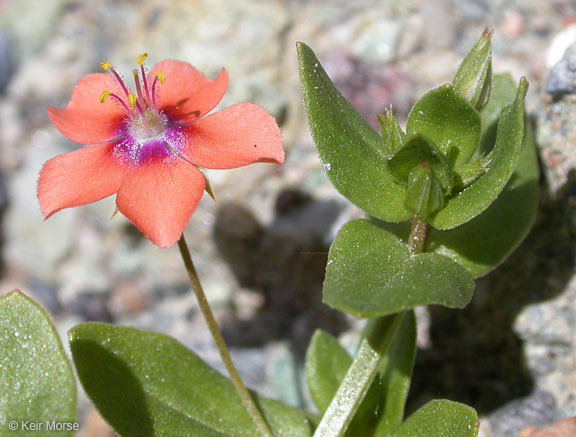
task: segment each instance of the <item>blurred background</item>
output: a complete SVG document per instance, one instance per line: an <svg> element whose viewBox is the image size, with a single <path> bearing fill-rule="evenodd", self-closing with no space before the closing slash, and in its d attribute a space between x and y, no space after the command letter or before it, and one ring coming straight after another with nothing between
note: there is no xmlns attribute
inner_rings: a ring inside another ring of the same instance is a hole
<svg viewBox="0 0 576 437"><path fill-rule="evenodd" d="M166 58L187 61L212 78L225 66L230 76L230 87L219 108L250 100L271 112L282 128L288 161L282 166L262 164L225 172L208 171L217 202L205 195L185 232L203 282L239 368L249 386L289 404L312 408L303 384L302 364L307 344L316 327L335 333L352 352L362 324L323 307L320 294L328 247L340 225L361 214L332 188L325 176L308 131L299 88L295 43L302 40L312 47L338 88L373 125L377 114L390 105L402 122L418 95L451 79L460 61L487 27L493 28L493 71L510 71L517 81L523 74L529 79L528 110L536 131L542 170L542 208L532 234L502 267L479 281L474 300L465 311L419 310L419 349L409 409L439 396L468 403L482 414L481 436L516 436L525 426L545 426L562 417L576 416L576 283L573 279L576 229L576 49L576 5L573 0L435 0L409 1L329 0L143 1L0 0L0 295L17 288L36 299L50 312L64 340L69 327L88 321L101 321L171 334L217 369L223 370L188 285L176 248L160 250L145 239L121 215L111 220L115 199L60 212L44 223L35 194L37 176L44 161L78 147L60 135L47 119L46 108L65 106L75 83L87 73L99 71L99 62L108 61L127 76L141 53L149 52L148 67ZM83 437L113 435L81 393L79 407Z"/></svg>

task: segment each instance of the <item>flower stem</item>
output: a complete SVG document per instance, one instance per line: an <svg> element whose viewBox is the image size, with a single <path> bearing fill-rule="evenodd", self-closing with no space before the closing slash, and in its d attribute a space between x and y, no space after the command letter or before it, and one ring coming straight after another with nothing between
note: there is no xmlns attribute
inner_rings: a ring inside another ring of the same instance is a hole
<svg viewBox="0 0 576 437"><path fill-rule="evenodd" d="M273 437L271 430L260 412L247 388L245 386L232 360L229 352L217 323L202 287L183 234L178 241L179 250L189 277L192 288L197 298L200 309L204 317L210 332L213 338L221 358L227 370L233 385L244 406L261 435L267 437Z"/></svg>

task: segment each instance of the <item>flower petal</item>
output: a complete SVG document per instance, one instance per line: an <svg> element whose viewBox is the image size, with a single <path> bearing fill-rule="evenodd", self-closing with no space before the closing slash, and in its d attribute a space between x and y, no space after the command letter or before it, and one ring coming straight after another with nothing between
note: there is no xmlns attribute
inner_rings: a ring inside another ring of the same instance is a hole
<svg viewBox="0 0 576 437"><path fill-rule="evenodd" d="M156 160L150 160L131 170L122 184L117 196L116 203L118 208L151 242L160 247L170 247L179 239L202 196L205 186L205 178L195 167L183 160L178 159L174 161Z"/></svg>
<svg viewBox="0 0 576 437"><path fill-rule="evenodd" d="M189 160L198 166L210 169L224 169L235 168L258 162L269 162L283 164L285 155L280 130L274 118L264 109L254 104L248 103L243 103L232 106L193 122L187 128L187 134L190 146L186 153Z"/></svg>
<svg viewBox="0 0 576 437"><path fill-rule="evenodd" d="M111 75L100 73L94 73L86 76L75 85L71 98L65 109L48 108L48 114L52 122L63 135L74 142L85 145L99 144L111 140L118 135L117 131L121 122L126 115L122 107L111 98L106 99L104 103L100 103L100 97L103 91L107 90L123 98L125 97L116 80Z"/></svg>
<svg viewBox="0 0 576 437"><path fill-rule="evenodd" d="M113 157L113 145L100 145L81 149L58 156L46 162L41 170L37 186L37 193L43 215L47 219L62 209L96 202L117 192L128 169Z"/></svg>
<svg viewBox="0 0 576 437"><path fill-rule="evenodd" d="M170 116L185 121L191 121L200 117L212 110L220 101L225 93L228 85L228 76L226 70L222 69L217 79L213 80L207 78L188 63L170 60L166 60L153 67L149 74L148 84L152 85L155 73L162 73L166 80L163 84L158 83L156 89L156 104Z"/></svg>

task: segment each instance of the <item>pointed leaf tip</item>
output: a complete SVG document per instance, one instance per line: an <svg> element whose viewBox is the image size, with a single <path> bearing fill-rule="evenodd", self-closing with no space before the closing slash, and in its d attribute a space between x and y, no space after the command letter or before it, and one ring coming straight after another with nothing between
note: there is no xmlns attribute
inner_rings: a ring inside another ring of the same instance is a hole
<svg viewBox="0 0 576 437"><path fill-rule="evenodd" d="M386 168L387 154L381 137L335 87L312 50L302 42L297 47L300 78L304 103L311 132L322 162L331 170L326 173L334 187L345 197L358 207L373 216L387 221L398 222L408 220L412 215L404 207L405 188L396 184ZM383 201L382 194L386 193L386 201Z"/></svg>

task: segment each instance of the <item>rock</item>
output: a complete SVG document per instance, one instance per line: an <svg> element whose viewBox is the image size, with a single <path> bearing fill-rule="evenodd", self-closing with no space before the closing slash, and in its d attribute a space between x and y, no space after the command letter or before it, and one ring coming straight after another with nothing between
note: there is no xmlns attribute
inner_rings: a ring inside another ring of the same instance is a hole
<svg viewBox="0 0 576 437"><path fill-rule="evenodd" d="M546 392L536 392L527 398L514 401L505 406L493 413L490 418L491 428L493 437L517 436L522 430L526 424L531 423L537 426L543 426L555 420L553 412L555 405L553 396Z"/></svg>
<svg viewBox="0 0 576 437"><path fill-rule="evenodd" d="M576 42L576 24L571 24L556 35L554 37L547 50L546 63L547 68L551 68L559 62L560 62L566 51L572 44Z"/></svg>
<svg viewBox="0 0 576 437"><path fill-rule="evenodd" d="M9 38L4 32L0 31L0 95L2 94L12 76L14 72L15 67L13 63L12 47L11 42Z"/></svg>
<svg viewBox="0 0 576 437"><path fill-rule="evenodd" d="M539 429L532 427L527 428L522 431L519 437L572 437L576 435L576 418L573 417L557 421L553 426L543 429Z"/></svg>
<svg viewBox="0 0 576 437"><path fill-rule="evenodd" d="M576 43L574 43L568 47L562 58L552 69L546 83L546 91L553 96L557 98L567 94L572 94L576 93Z"/></svg>

